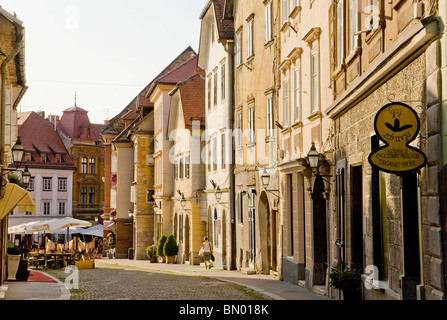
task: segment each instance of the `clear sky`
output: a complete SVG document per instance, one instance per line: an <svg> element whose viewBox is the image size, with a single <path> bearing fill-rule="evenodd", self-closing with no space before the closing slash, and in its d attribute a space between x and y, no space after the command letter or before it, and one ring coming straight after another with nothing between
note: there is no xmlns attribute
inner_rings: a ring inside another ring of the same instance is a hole
<svg viewBox="0 0 447 320"><path fill-rule="evenodd" d="M74 105L74 97L76 92L78 106L88 110L91 122L100 123L115 116L166 66L185 49L190 46L197 52L200 33L200 23L199 16L207 0L0 0L0 5L10 13L15 12L25 27L25 35L26 75L29 88L19 107L20 111L45 111L46 115L53 114L62 115L62 111Z"/></svg>

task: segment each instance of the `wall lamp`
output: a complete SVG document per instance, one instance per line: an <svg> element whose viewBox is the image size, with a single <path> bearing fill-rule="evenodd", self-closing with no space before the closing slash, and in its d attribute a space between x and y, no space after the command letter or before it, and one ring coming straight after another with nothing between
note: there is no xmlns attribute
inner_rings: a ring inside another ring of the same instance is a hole
<svg viewBox="0 0 447 320"><path fill-rule="evenodd" d="M261 176L261 179L263 187L266 192L269 192L273 194L277 197L279 198L279 195L277 194L275 194L275 192L279 192L279 190L269 190L267 189L270 182L271 175L268 173L266 168L264 168L263 173Z"/></svg>
<svg viewBox="0 0 447 320"><path fill-rule="evenodd" d="M18 171L18 167L19 168L24 156L25 150L21 142L20 138L19 136L15 144L12 148L12 153L15 169L4 169L2 170L7 172L1 174L2 177L10 172ZM25 167L25 168L21 175L22 177L22 181L26 187L29 185L31 177L31 173L29 172L28 167Z"/></svg>
<svg viewBox="0 0 447 320"><path fill-rule="evenodd" d="M312 142L312 145L308 153L307 158L308 163L315 177L333 177L330 175L321 175L319 171L320 163L320 159L325 156L324 155L319 153L316 149L315 144L316 143ZM324 181L325 181L331 185L333 184L329 181L324 179Z"/></svg>

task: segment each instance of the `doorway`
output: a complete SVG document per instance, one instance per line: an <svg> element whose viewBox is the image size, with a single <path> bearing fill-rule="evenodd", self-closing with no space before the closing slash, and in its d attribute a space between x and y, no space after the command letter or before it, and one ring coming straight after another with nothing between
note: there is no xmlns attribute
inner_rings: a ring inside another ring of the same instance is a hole
<svg viewBox="0 0 447 320"><path fill-rule="evenodd" d="M363 259L364 254L363 231L363 186L362 179L363 175L362 166L356 166L351 168L351 268L364 268Z"/></svg>
<svg viewBox="0 0 447 320"><path fill-rule="evenodd" d="M327 234L326 211L326 201L323 195L325 189L325 185L322 177L318 175L315 179L312 195L313 239L313 285L326 285L327 257Z"/></svg>

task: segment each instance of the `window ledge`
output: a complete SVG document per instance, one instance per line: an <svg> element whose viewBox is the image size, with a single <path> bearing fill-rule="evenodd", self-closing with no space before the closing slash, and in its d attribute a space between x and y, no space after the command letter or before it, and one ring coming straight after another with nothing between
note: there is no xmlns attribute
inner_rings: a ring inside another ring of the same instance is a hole
<svg viewBox="0 0 447 320"><path fill-rule="evenodd" d="M271 39L263 45L265 46L263 47L267 48L271 46L274 42L273 38Z"/></svg>
<svg viewBox="0 0 447 320"><path fill-rule="evenodd" d="M295 129L299 127L302 127L303 125L302 121L300 120L298 121L296 121L293 125L292 123L292 128Z"/></svg>
<svg viewBox="0 0 447 320"><path fill-rule="evenodd" d="M281 32L285 32L289 27L290 25L290 21L285 21L287 22L284 22L280 30Z"/></svg>
<svg viewBox="0 0 447 320"><path fill-rule="evenodd" d="M350 63L356 56L358 56L359 53L361 49L361 47L357 47L353 50L352 50L348 57L345 59L345 63L346 65Z"/></svg>
<svg viewBox="0 0 447 320"><path fill-rule="evenodd" d="M292 19L296 18L296 17L301 10L301 6L296 6L292 11L289 16L289 18L293 18Z"/></svg>
<svg viewBox="0 0 447 320"><path fill-rule="evenodd" d="M320 111L315 111L308 117L306 118L310 121L313 121L322 117L322 115Z"/></svg>
<svg viewBox="0 0 447 320"><path fill-rule="evenodd" d="M252 148L257 144L254 142L251 142L247 143L247 148Z"/></svg>

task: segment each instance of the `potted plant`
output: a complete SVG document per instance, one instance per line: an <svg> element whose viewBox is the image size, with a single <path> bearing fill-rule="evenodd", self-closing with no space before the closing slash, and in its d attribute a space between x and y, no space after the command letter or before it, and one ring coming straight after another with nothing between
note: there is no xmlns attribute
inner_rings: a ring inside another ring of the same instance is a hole
<svg viewBox="0 0 447 320"><path fill-rule="evenodd" d="M134 248L128 248L128 259L130 260L134 259Z"/></svg>
<svg viewBox="0 0 447 320"><path fill-rule="evenodd" d="M153 245L151 245L146 248L146 253L151 263L156 263L157 261L157 251L155 246Z"/></svg>
<svg viewBox="0 0 447 320"><path fill-rule="evenodd" d="M166 262L166 258L163 251L164 245L167 239L167 237L164 233L160 238L158 243L157 250L157 254L159 261L159 262L163 263Z"/></svg>
<svg viewBox="0 0 447 320"><path fill-rule="evenodd" d="M8 247L7 250L7 273L8 275L7 280L16 280L17 273L21 259L21 256L19 248L15 247Z"/></svg>
<svg viewBox="0 0 447 320"><path fill-rule="evenodd" d="M173 263L175 262L175 258L178 252L178 246L175 238L173 234L170 234L167 238L167 239L164 245L163 250L164 254L167 258L167 263Z"/></svg>
<svg viewBox="0 0 447 320"><path fill-rule="evenodd" d="M331 271L329 274L329 285L341 291L343 295L343 300L361 300L361 279L362 269L358 268L352 269L342 260L338 265L331 269Z"/></svg>

